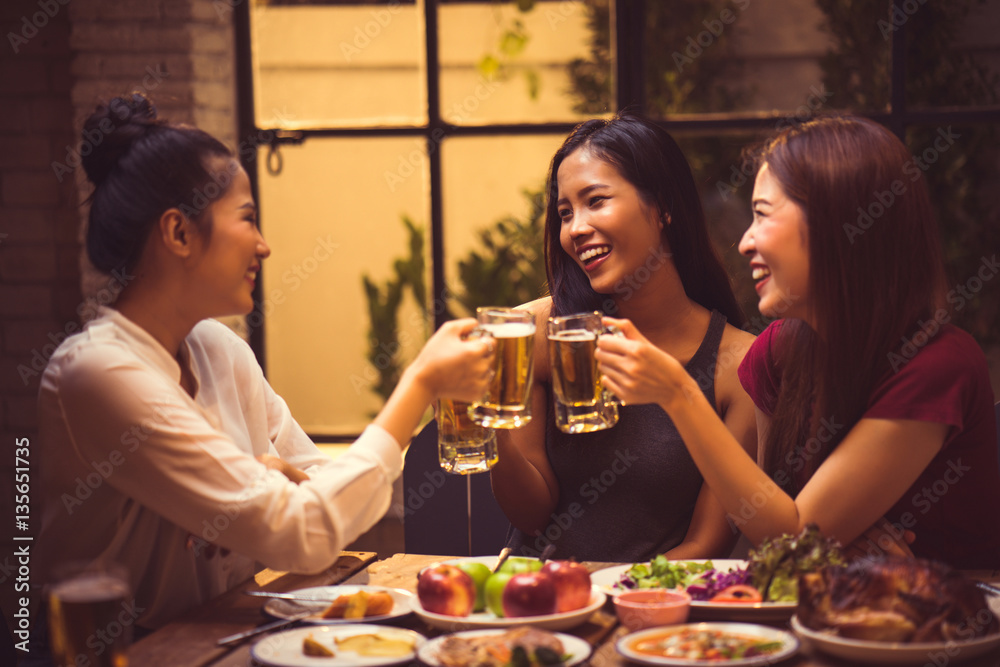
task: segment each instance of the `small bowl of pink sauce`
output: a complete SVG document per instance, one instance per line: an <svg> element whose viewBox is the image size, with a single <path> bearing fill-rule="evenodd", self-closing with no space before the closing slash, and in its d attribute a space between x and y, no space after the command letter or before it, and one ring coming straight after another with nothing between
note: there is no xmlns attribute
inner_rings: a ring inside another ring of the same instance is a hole
<svg viewBox="0 0 1000 667"><path fill-rule="evenodd" d="M631 632L652 627L686 623L690 610L691 596L683 590L659 589L644 589L623 592L615 596L613 601L619 621Z"/></svg>

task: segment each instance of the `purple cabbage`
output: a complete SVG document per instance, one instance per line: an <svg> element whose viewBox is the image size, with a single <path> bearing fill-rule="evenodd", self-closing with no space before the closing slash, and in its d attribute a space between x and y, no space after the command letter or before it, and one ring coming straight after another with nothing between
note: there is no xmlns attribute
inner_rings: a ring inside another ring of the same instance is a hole
<svg viewBox="0 0 1000 667"><path fill-rule="evenodd" d="M746 567L727 572L723 572L713 569L704 572L694 581L687 586L686 590L694 601L707 601L723 590L731 586L749 583L749 577Z"/></svg>

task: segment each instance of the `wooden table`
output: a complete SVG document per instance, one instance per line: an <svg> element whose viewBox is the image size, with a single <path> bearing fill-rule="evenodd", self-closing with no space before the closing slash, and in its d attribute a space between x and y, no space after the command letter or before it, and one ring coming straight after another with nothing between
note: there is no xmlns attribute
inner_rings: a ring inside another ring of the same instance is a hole
<svg viewBox="0 0 1000 667"><path fill-rule="evenodd" d="M288 591L306 587L346 583L365 583L415 591L417 571L429 564L452 557L398 554L378 562L372 552L345 552L332 567L317 575L296 575L264 570L252 580L198 608L184 619L165 626L132 646L129 655L131 667L246 667L250 665L250 647L256 638L232 647L218 647L215 642L221 637L249 629L267 621L260 610L265 600L244 595L244 590ZM596 667L623 667L629 664L616 652L615 643L628 632L619 625L610 601L584 624L566 632L587 640L594 648L589 665ZM782 667L844 667L858 663L840 660L817 653L804 644L800 654L782 663ZM402 618L392 624L416 630L430 638L443 633L428 626L413 614ZM968 667L995 667L1000 664L1000 648L982 657L962 664ZM991 581L1000 580L1000 572L975 574ZM614 564L606 563L586 563L592 571ZM945 666L930 657L917 665Z"/></svg>

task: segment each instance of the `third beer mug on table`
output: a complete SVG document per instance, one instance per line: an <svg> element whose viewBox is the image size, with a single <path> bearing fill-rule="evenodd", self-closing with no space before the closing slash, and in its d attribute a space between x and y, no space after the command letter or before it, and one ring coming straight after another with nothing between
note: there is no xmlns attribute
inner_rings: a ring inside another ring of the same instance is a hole
<svg viewBox="0 0 1000 667"><path fill-rule="evenodd" d="M129 587L127 571L123 566L113 563L92 563L72 562L57 567L48 594L49 631L53 662L58 667L77 667L82 664L98 667L127 667L128 663L126 652L131 640L132 628L136 618Z"/></svg>
<svg viewBox="0 0 1000 667"><path fill-rule="evenodd" d="M595 356L598 336L604 333L615 333L602 325L600 313L596 311L548 318L548 346L555 400L554 407L557 427L563 432L576 433L595 431L612 427L617 423L619 401L602 386Z"/></svg>
<svg viewBox="0 0 1000 667"><path fill-rule="evenodd" d="M477 308L478 329L492 336L495 344L494 374L486 396L480 401L472 404L469 414L476 423L489 428L518 428L531 420L530 393L533 377L533 359L535 326L533 314L528 311L509 308Z"/></svg>
<svg viewBox="0 0 1000 667"><path fill-rule="evenodd" d="M455 474L473 474L487 471L499 460L495 433L493 429L487 428L473 422L468 413L470 404L455 400L442 398L438 403L438 440L440 465L447 472Z"/></svg>

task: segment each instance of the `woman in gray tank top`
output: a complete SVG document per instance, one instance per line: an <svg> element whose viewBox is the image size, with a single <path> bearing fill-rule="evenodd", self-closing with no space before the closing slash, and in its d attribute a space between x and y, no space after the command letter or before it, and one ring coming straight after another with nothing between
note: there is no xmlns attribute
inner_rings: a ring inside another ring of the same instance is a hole
<svg viewBox="0 0 1000 667"><path fill-rule="evenodd" d="M753 457L757 449L753 405L738 381L736 370L754 336L735 328L744 323L728 278L708 238L704 215L690 168L671 136L651 121L623 113L610 120L591 120L577 127L554 156L549 174L545 253L550 296L525 305L537 319L532 421L521 429L499 432L500 457L491 474L494 494L513 525L509 545L522 555L536 555L551 543L556 547L554 558L630 562L646 560L659 553L678 559L727 556L739 535L729 524L721 505L708 490L667 414L655 404L622 406L617 426L589 434L563 434L554 425L546 333L547 317L594 310L631 320L653 344L682 360L719 416Z"/></svg>

